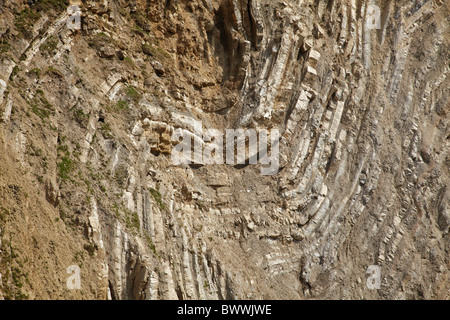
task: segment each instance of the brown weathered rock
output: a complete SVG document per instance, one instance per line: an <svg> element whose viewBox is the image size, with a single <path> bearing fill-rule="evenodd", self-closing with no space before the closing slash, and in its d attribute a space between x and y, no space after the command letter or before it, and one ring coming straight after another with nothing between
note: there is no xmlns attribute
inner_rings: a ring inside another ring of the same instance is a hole
<svg viewBox="0 0 450 320"><path fill-rule="evenodd" d="M28 7L23 0L6 1L0 12L0 243L14 249L17 258L0 260L0 298L16 299L200 299L449 299L449 154L448 145L449 3L444 1L383 1L380 29L372 29L367 21L370 12L367 1L264 1L260 0L176 1L74 1L82 10L82 30L68 30L64 6L41 8L49 3L40 1ZM201 134L210 129L237 129L280 130L280 143L269 147L269 153L279 147L280 168L274 175L261 175L261 154L257 164L206 164L202 151L212 142ZM178 144L173 135L181 132L191 140L192 163L175 165L172 152ZM381 287L376 291L367 287L367 267L373 265L381 269ZM81 266L81 288L73 291L67 287L68 270ZM38 54L43 43L50 46L47 55Z"/></svg>

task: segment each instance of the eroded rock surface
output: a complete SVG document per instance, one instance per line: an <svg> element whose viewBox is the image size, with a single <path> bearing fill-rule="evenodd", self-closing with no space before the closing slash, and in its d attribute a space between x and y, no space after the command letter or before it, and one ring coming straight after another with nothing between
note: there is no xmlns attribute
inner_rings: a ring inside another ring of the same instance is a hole
<svg viewBox="0 0 450 320"><path fill-rule="evenodd" d="M367 22L372 13L368 1L180 0L139 0L69 1L81 9L81 30L67 29L67 0L32 1L13 0L0 6L0 242L0 298L193 299L369 299L450 299L449 130L449 52L450 2L436 0L414 1L370 1L380 8L380 29L372 29ZM175 144L170 137L178 129L205 144L196 124L201 121L204 129L250 128L280 131L280 171L275 175L260 175L260 165L174 165L170 156ZM81 290L70 290L66 285L67 267L74 264L81 266ZM381 288L373 291L366 286L369 265L380 266Z"/></svg>

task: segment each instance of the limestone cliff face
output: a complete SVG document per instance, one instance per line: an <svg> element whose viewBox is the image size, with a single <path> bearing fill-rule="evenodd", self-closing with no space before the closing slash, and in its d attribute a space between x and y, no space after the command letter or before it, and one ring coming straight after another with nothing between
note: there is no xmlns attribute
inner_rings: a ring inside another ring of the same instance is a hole
<svg viewBox="0 0 450 320"><path fill-rule="evenodd" d="M389 299L450 298L449 127L449 99L450 5L447 1L273 0L126 0L80 1L48 0L27 1L16 0L0 2L0 240L0 298L167 299L261 299L362 298ZM279 130L280 171L274 175L260 175L260 165L174 165L171 156L173 131L181 129L199 139L195 122L200 120L204 129L249 128ZM68 266L79 265L81 272L81 288L73 291L66 286ZM81 8L81 31L67 28L68 4ZM373 291L366 286L369 265L380 266L381 288ZM367 22L372 16L372 4L380 8L380 28L371 28Z"/></svg>

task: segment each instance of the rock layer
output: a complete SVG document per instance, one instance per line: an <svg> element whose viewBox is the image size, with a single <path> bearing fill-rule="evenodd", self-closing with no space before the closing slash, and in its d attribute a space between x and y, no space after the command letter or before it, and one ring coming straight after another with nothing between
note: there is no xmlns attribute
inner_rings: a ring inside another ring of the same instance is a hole
<svg viewBox="0 0 450 320"><path fill-rule="evenodd" d="M64 1L39 1L30 5L18 0L0 7L0 90L2 177L1 222L2 249L0 294L6 298L71 297L125 299L256 299L365 298L388 299L449 298L449 127L449 3L438 1L373 1L380 9L380 29L371 29L367 22L372 13L368 2L354 0L334 1L213 0L127 1L112 0L78 2L82 12L81 30L69 30L65 23L68 17ZM201 144L206 144L197 129L200 120L204 129L253 128L280 131L280 170L275 176L260 176L259 165L173 165L170 155L175 143L171 138L174 130L183 130ZM82 289L74 293L65 287L65 270L71 262L82 267ZM366 284L370 264L381 269L381 288L371 291ZM42 253L61 255L46 269L59 277L39 277ZM46 210L33 210L16 199L35 198ZM21 234L31 218L43 228ZM20 286L13 280L28 275ZM13 259L13 246L21 252Z"/></svg>

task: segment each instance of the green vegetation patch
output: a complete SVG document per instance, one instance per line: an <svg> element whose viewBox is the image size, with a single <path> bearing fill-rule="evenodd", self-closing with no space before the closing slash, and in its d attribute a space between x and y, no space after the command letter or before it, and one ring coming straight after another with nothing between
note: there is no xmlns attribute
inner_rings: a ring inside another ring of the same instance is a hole
<svg viewBox="0 0 450 320"><path fill-rule="evenodd" d="M47 12L53 9L57 11L57 12L64 11L65 11L68 6L69 4L70 6L70 0L39 0L31 7L37 11L42 11Z"/></svg>
<svg viewBox="0 0 450 320"><path fill-rule="evenodd" d="M119 113L125 110L128 110L129 107L127 102L122 100L120 100L114 104L108 106L108 110L114 112Z"/></svg>
<svg viewBox="0 0 450 320"><path fill-rule="evenodd" d="M162 198L160 192L152 188L149 189L149 190L154 199L158 205L161 210L162 208L162 210L166 208L166 206L162 200Z"/></svg>
<svg viewBox="0 0 450 320"><path fill-rule="evenodd" d="M30 101L28 101L28 103L32 111L42 119L42 120L50 117L50 115L54 114L55 109L54 108L51 104L46 98L43 91L39 89L38 89L34 98Z"/></svg>
<svg viewBox="0 0 450 320"><path fill-rule="evenodd" d="M103 46L108 45L110 45L113 41L113 39L103 32L100 32L90 37L88 41L88 45L93 48L97 50L100 50Z"/></svg>
<svg viewBox="0 0 450 320"><path fill-rule="evenodd" d="M22 269L27 260L23 260L19 259L18 250L12 246L12 242L5 239L2 239L0 250L1 250L0 270L5 270L2 275L2 280L3 284L11 284L9 285L3 285L2 289L5 300L24 300L29 299L28 295L22 292L25 283L30 284L30 281L28 277L28 273L23 271Z"/></svg>
<svg viewBox="0 0 450 320"><path fill-rule="evenodd" d="M127 98L131 99L134 103L138 103L140 101L141 97L141 94L132 86L130 85L126 87L125 93L127 97Z"/></svg>
<svg viewBox="0 0 450 320"><path fill-rule="evenodd" d="M61 180L66 181L68 180L72 181L71 177L73 172L75 168L75 162L72 157L69 148L66 144L60 144L57 150L58 156L61 160L57 163L58 173L58 174ZM61 143L65 143L63 142L67 139L63 136L58 141Z"/></svg>
<svg viewBox="0 0 450 320"><path fill-rule="evenodd" d="M160 258L159 254L157 252L156 248L150 235L146 234L145 233L145 238L151 251L159 258Z"/></svg>
<svg viewBox="0 0 450 320"><path fill-rule="evenodd" d="M139 231L140 227L140 223L139 218L137 212L132 211L127 209L125 209L125 221L127 228L128 228L132 230Z"/></svg>
<svg viewBox="0 0 450 320"><path fill-rule="evenodd" d="M57 47L58 43L58 41L56 37L52 35L47 38L47 39L39 48L41 52L45 55L50 56L54 55L54 53Z"/></svg>
<svg viewBox="0 0 450 320"><path fill-rule="evenodd" d="M40 13L35 10L28 8L18 13L16 13L14 22L16 29L21 35L27 37L25 38L30 38L32 35L31 30L33 29L33 25L40 19L41 15Z"/></svg>
<svg viewBox="0 0 450 320"><path fill-rule="evenodd" d="M146 43L142 45L142 51L146 54L155 58L162 61L170 61L172 60L172 56L168 52L161 48L148 43Z"/></svg>
<svg viewBox="0 0 450 320"><path fill-rule="evenodd" d="M67 153L62 157L60 162L58 164L59 175L61 179L65 180L70 179L70 174L72 170L74 167L74 165L69 153Z"/></svg>
<svg viewBox="0 0 450 320"><path fill-rule="evenodd" d="M99 127L99 129L105 139L112 139L113 137L112 131L111 127L109 123L104 123L103 125Z"/></svg>
<svg viewBox="0 0 450 320"><path fill-rule="evenodd" d="M52 66L51 65L48 69L47 67L46 73L47 75L51 76L60 77L58 78L63 78L64 76L61 71L60 71Z"/></svg>
<svg viewBox="0 0 450 320"><path fill-rule="evenodd" d="M10 80L13 81L19 72L20 70L21 69L17 66L15 66L12 71L10 75Z"/></svg>
<svg viewBox="0 0 450 320"><path fill-rule="evenodd" d="M87 126L89 119L89 115L84 112L82 108L73 108L72 110L72 114L76 122L81 126L85 128Z"/></svg>
<svg viewBox="0 0 450 320"><path fill-rule="evenodd" d="M91 244L86 244L84 245L84 249L88 252L89 256L94 256L95 253L98 249L97 245L90 243Z"/></svg>
<svg viewBox="0 0 450 320"><path fill-rule="evenodd" d="M28 39L32 37L32 30L34 25L41 17L41 11L51 15L56 12L57 13L65 11L70 4L70 0L38 0L28 8L21 11L15 13L15 19L14 24L16 29L21 36L25 36Z"/></svg>
<svg viewBox="0 0 450 320"><path fill-rule="evenodd" d="M5 39L1 38L3 39L0 39L0 53L4 53L9 52L10 48L10 46L9 42Z"/></svg>
<svg viewBox="0 0 450 320"><path fill-rule="evenodd" d="M34 68L30 70L29 73L30 74L36 76L37 78L41 78L40 77L42 73L42 70L38 68Z"/></svg>

